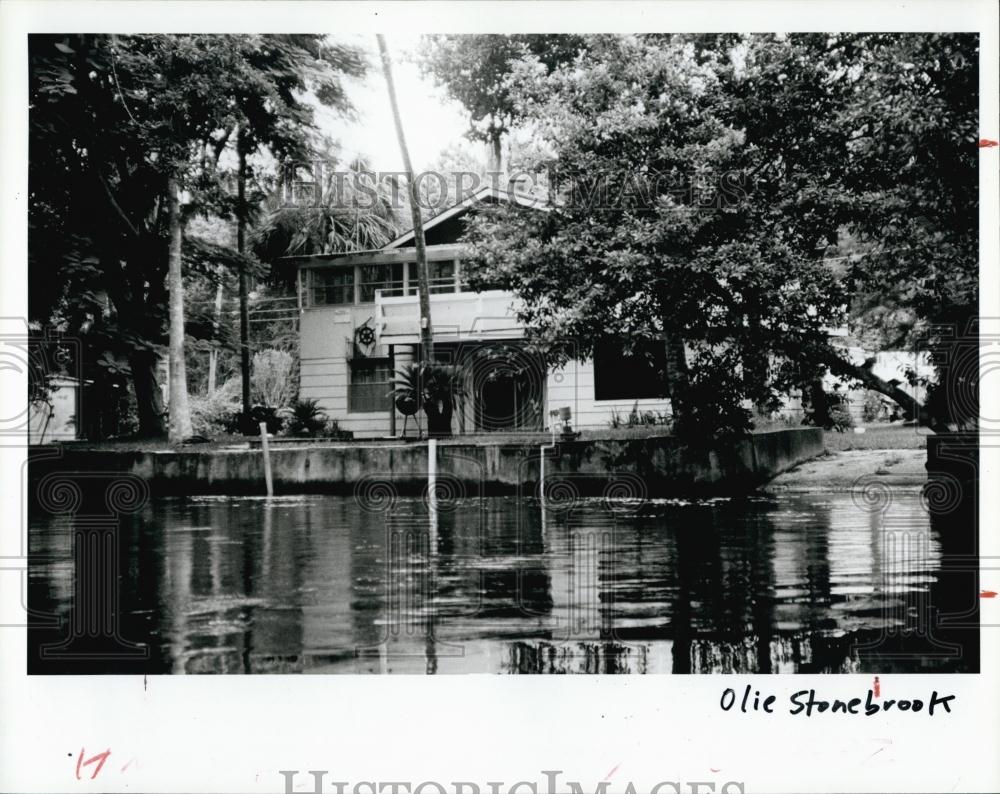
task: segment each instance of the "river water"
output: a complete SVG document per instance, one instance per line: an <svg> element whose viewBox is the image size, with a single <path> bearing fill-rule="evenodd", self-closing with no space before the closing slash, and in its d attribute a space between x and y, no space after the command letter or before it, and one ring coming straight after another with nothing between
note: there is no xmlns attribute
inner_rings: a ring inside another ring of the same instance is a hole
<svg viewBox="0 0 1000 794"><path fill-rule="evenodd" d="M71 635L85 604L92 604L75 550L82 519L35 512L29 522L29 604L40 624L29 632L29 672L259 673L620 673L977 671L979 645L948 643L929 625L945 593L975 593L974 574L943 570L941 538L917 493L900 493L877 509L840 493L702 500L607 501L595 498L540 503L504 497L466 498L429 505L417 497L359 503L350 496L161 499L107 529L109 569L119 571L100 596L118 609L97 656L74 652L96 648Z"/></svg>

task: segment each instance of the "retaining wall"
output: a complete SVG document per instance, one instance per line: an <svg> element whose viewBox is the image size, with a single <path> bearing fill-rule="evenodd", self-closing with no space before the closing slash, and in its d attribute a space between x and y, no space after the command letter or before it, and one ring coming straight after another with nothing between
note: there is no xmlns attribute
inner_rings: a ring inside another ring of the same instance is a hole
<svg viewBox="0 0 1000 794"><path fill-rule="evenodd" d="M697 449L685 446L669 436L618 440L578 440L562 442L546 453L546 476L553 482L562 481L578 492L615 493L621 496L652 496L702 491L745 492L795 465L824 453L823 435L820 429L804 428L758 433L738 441ZM145 480L154 495L187 494L261 494L264 490L262 451L258 449L155 451L142 452L66 449L58 456L35 459L29 463L29 478L35 482L56 471L68 474L127 473ZM418 492L426 486L428 453L427 443L369 444L353 443L272 448L271 459L275 493L348 492L385 483L402 492ZM539 478L540 446L535 443L464 443L459 439L439 444L437 467L441 487L459 492L531 492Z"/></svg>

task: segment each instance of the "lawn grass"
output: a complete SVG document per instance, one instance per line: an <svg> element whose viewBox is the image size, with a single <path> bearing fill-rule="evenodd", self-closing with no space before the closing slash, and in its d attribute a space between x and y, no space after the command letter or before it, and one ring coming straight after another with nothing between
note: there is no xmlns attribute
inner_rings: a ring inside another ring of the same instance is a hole
<svg viewBox="0 0 1000 794"><path fill-rule="evenodd" d="M827 449L833 451L900 449L925 449L927 444L926 440L931 431L925 427L907 426L900 424L867 426L864 433L856 433L851 430L841 433L830 431L824 432L824 438Z"/></svg>

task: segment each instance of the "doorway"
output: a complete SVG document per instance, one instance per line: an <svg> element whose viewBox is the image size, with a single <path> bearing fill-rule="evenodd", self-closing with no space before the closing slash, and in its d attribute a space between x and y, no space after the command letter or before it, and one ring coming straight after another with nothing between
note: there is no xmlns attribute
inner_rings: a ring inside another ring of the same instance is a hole
<svg viewBox="0 0 1000 794"><path fill-rule="evenodd" d="M476 366L473 385L475 424L476 430L482 432L507 431L538 431L542 430L543 390L543 374L535 362L514 361L493 359L488 366Z"/></svg>

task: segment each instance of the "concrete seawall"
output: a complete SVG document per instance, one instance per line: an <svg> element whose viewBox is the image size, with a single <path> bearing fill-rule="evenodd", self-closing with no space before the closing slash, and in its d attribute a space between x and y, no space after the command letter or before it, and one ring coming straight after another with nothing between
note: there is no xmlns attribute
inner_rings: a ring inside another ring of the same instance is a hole
<svg viewBox="0 0 1000 794"><path fill-rule="evenodd" d="M573 492L639 497L702 492L747 492L793 466L824 453L823 433L820 429L798 428L759 433L736 441L694 450L671 437L563 441L546 454L546 476L552 489L558 485ZM40 457L29 464L29 478L35 485L48 475L128 474L146 481L153 495L208 494L263 494L263 453L258 449L227 449L135 452L65 448L61 455ZM275 493L346 492L373 492L386 487L401 492L419 492L426 486L428 450L426 443L346 443L272 448L271 455ZM539 478L540 449L538 443L463 443L460 437L438 445L438 480L443 493L532 493Z"/></svg>

